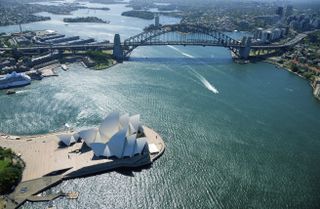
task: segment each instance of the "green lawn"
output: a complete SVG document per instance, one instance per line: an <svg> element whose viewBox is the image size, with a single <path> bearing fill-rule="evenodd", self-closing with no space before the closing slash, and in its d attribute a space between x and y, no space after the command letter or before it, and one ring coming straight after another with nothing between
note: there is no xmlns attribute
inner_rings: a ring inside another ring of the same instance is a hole
<svg viewBox="0 0 320 209"><path fill-rule="evenodd" d="M96 70L101 70L107 68L113 64L112 53L111 51L89 51L86 53L94 62L95 60L96 66L93 68Z"/></svg>

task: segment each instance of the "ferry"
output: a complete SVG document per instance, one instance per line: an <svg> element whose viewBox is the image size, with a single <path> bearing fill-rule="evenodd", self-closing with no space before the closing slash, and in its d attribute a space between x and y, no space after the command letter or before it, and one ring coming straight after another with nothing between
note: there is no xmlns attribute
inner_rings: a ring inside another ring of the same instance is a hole
<svg viewBox="0 0 320 209"><path fill-rule="evenodd" d="M6 94L9 95L17 93L16 92L14 89L12 90L7 90Z"/></svg>
<svg viewBox="0 0 320 209"><path fill-rule="evenodd" d="M17 87L28 85L31 83L31 78L25 74L23 73L18 73L14 71L10 74L8 74L0 79L0 89L5 89Z"/></svg>

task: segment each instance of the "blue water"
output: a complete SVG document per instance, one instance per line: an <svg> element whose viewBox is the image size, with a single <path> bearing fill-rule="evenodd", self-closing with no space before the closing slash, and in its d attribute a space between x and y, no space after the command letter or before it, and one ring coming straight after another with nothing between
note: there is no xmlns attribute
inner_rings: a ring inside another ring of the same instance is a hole
<svg viewBox="0 0 320 209"><path fill-rule="evenodd" d="M36 81L11 96L0 93L0 130L7 133L20 134L34 134L52 132L61 129L66 122L77 128L96 126L104 116L112 111L135 113L141 113L143 122L160 133L166 144L167 148L163 156L153 164L151 168L133 172L133 177L116 171L96 176L65 181L51 191L79 191L80 195L77 201L59 199L54 201L58 208L291 208L320 208L320 170L319 166L320 154L320 104L312 95L312 90L308 82L286 71L265 63L242 65L233 63L229 51L223 48L203 47L163 46L136 48L129 61L103 71L96 71L84 68L79 64L72 64L69 71L59 71L59 76ZM88 25L80 27L68 25L60 33L72 33L72 27L77 28L77 34L85 34L89 32L102 39L117 32L126 36L136 33L151 22L134 18L121 17L117 12L127 9L122 5L113 5L119 10L105 12L105 17L111 20L111 24L102 27L98 24ZM46 203L27 203L22 208L44 208ZM28 28L45 28L45 23L31 23ZM46 24L47 28L53 28L57 20L53 19ZM112 25L112 15L118 21L116 26ZM56 29L64 27L63 23L59 23ZM219 92L213 93L211 86ZM169 18L168 22L175 20Z"/></svg>

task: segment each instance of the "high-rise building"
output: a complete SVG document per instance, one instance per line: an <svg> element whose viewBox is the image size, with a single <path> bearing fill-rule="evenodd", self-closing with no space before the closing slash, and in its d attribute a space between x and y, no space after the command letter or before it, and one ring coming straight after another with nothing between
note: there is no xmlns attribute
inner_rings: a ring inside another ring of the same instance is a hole
<svg viewBox="0 0 320 209"><path fill-rule="evenodd" d="M286 8L285 16L288 17L292 15L293 13L293 6L292 5L288 5Z"/></svg>
<svg viewBox="0 0 320 209"><path fill-rule="evenodd" d="M160 18L158 14L156 14L155 19L155 27L159 27L160 25L159 20L160 22Z"/></svg>
<svg viewBox="0 0 320 209"><path fill-rule="evenodd" d="M282 7L278 7L276 11L277 12L275 13L281 17L283 17L284 13L284 8Z"/></svg>

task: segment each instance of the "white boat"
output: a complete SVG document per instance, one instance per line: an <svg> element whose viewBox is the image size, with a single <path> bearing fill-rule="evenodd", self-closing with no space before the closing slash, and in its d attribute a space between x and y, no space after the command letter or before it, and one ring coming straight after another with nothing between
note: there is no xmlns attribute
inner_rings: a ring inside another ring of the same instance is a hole
<svg viewBox="0 0 320 209"><path fill-rule="evenodd" d="M69 70L68 69L67 65L63 64L62 63L61 68L65 71Z"/></svg>
<svg viewBox="0 0 320 209"><path fill-rule="evenodd" d="M12 90L7 90L6 94L9 95L17 93L16 92L14 89Z"/></svg>
<svg viewBox="0 0 320 209"><path fill-rule="evenodd" d="M18 73L14 71L10 74L8 74L0 79L0 89L5 89L17 87L28 85L31 83L31 78L27 75L24 73Z"/></svg>

